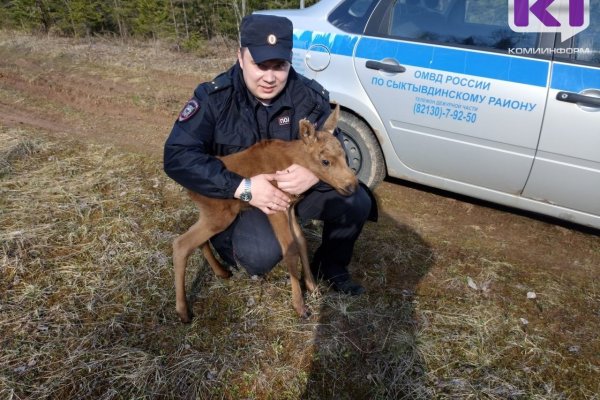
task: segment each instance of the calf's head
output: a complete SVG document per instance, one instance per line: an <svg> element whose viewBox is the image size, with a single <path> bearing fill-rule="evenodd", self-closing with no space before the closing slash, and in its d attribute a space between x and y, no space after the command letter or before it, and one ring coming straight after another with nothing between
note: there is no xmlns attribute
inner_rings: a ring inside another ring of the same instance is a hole
<svg viewBox="0 0 600 400"><path fill-rule="evenodd" d="M344 150L340 142L333 134L339 118L339 103L326 121L322 129L317 131L312 123L306 119L300 120L299 134L300 138L303 142L306 153L306 167L312 171L319 179L327 183L342 195L349 195L355 191L358 185L358 181L354 173L348 166Z"/></svg>

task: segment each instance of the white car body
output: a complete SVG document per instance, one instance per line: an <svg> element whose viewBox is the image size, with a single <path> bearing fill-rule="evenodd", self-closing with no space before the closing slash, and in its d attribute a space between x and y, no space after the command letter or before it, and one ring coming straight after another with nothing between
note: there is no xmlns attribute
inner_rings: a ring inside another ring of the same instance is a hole
<svg viewBox="0 0 600 400"><path fill-rule="evenodd" d="M300 73L319 82L330 92L331 100L341 104L346 119L339 124L348 138L351 165L365 183L374 186L387 175L593 227L600 228L600 0L590 0L590 27L561 43L559 34L515 33L508 28L507 0L322 0L313 6L302 10L263 11L288 17L294 23L294 47L293 66Z"/></svg>

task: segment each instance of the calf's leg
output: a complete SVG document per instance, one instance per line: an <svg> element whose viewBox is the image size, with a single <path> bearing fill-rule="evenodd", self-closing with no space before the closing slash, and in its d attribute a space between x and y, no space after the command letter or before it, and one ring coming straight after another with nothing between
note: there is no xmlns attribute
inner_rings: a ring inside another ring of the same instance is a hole
<svg viewBox="0 0 600 400"><path fill-rule="evenodd" d="M185 274L188 256L199 246L204 246L211 237L227 228L233 221L236 214L231 212L222 212L218 218L213 218L212 222L202 217L183 234L176 238L173 243L173 257L175 281L176 299L176 311L182 322L187 323L194 317L187 305L185 286ZM211 266L217 275L223 277L229 277L228 272L219 265L220 269L211 264ZM207 213L206 215L212 215Z"/></svg>
<svg viewBox="0 0 600 400"><path fill-rule="evenodd" d="M313 275L310 266L308 255L307 243L304 235L296 217L294 210L291 207L288 211L288 217L290 222L290 226L294 240L297 245L299 255L302 267L302 272L304 276L304 282L308 291L313 292L317 290L317 286Z"/></svg>
<svg viewBox="0 0 600 400"><path fill-rule="evenodd" d="M300 272L298 268L299 254L297 245L291 233L288 217L286 213L281 212L269 215L269 220L282 249L283 258L283 262L287 265L290 276L291 287L292 291L292 306L300 317L305 318L309 316L309 311L305 305L300 284Z"/></svg>
<svg viewBox="0 0 600 400"><path fill-rule="evenodd" d="M201 246L202 251L204 256L208 262L216 276L221 278L226 279L230 278L232 274L229 270L225 269L222 265L216 258L207 240Z"/></svg>

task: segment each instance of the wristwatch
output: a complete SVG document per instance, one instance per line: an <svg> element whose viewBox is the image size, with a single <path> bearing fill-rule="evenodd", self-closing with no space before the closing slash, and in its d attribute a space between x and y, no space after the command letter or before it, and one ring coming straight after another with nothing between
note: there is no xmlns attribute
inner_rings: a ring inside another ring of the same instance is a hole
<svg viewBox="0 0 600 400"><path fill-rule="evenodd" d="M247 202L251 201L252 197L251 190L251 179L247 178L243 179L244 186L243 190L239 197L241 201Z"/></svg>

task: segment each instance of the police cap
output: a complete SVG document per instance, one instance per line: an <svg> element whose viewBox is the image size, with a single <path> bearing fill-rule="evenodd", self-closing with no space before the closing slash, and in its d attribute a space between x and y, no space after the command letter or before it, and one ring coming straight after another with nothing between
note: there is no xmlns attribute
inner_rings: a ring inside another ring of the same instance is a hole
<svg viewBox="0 0 600 400"><path fill-rule="evenodd" d="M247 47L256 63L261 63L268 60L279 59L286 60L290 62L292 57L293 33L293 26L291 21L287 18L278 16L257 14L251 14L243 18L240 28L240 41L241 47Z"/></svg>

